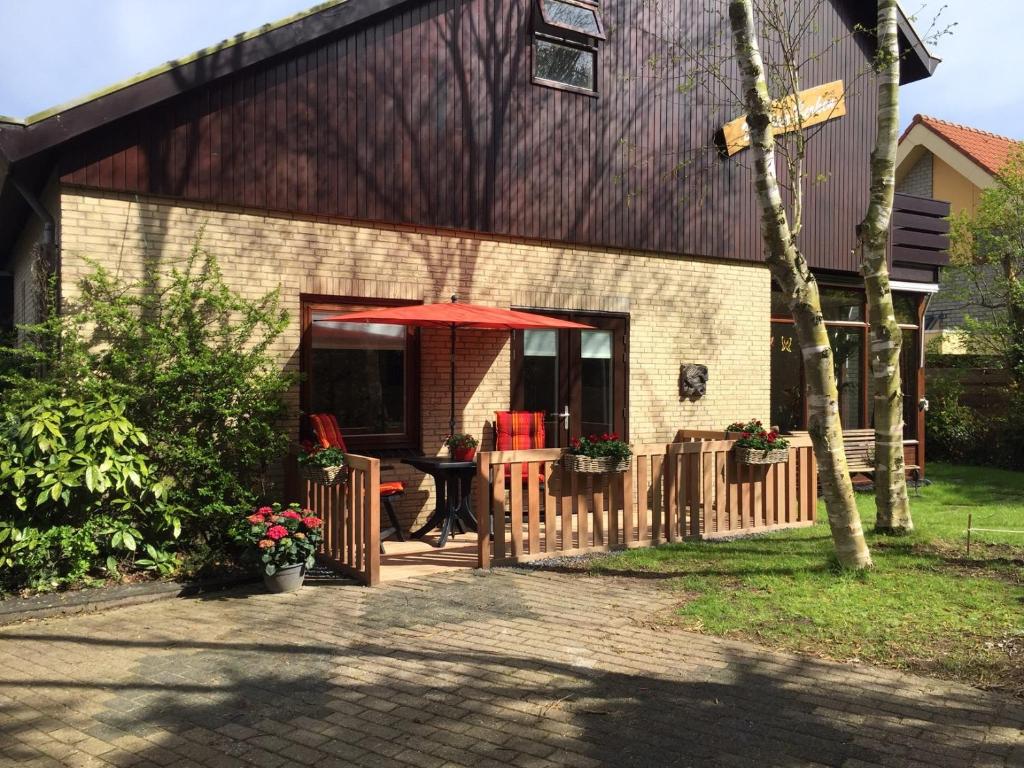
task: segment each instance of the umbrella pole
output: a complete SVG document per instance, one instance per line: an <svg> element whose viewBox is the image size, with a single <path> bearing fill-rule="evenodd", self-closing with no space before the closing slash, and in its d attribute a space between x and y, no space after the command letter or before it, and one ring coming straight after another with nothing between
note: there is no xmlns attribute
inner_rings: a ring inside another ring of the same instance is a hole
<svg viewBox="0 0 1024 768"><path fill-rule="evenodd" d="M455 353L456 341L456 325L452 322L450 334L450 409L449 436L455 435L455 393L456 383L455 379L456 371Z"/></svg>

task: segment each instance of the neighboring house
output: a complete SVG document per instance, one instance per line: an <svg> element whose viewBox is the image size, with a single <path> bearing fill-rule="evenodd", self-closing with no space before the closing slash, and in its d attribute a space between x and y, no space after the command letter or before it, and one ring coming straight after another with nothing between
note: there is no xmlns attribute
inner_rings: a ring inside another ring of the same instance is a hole
<svg viewBox="0 0 1024 768"><path fill-rule="evenodd" d="M56 259L63 302L72 302L92 259L125 278L139 278L145 265L171 266L182 259L201 225L230 282L253 294L280 286L293 320L274 351L283 366L305 374L291 398L294 433L299 435L302 412L334 411L354 451L439 453L448 428L448 333L443 330L401 331L316 325L317 318L355 307L443 301L455 292L465 301L565 315L595 325L598 331L525 334L460 333L459 422L489 445L494 411L511 408L570 414L550 423L549 444L564 445L583 424L640 442L671 441L679 428L714 429L753 415L795 429L805 425L800 353L765 263L749 163L711 151L714 136L737 112L674 78L645 74L681 29L710 36L701 4L516 0L350 0L330 3L23 121L0 122L0 267L11 274L5 291L16 320L29 320L36 310L32 273L41 253ZM843 419L848 427L868 427L867 316L854 248L866 202L876 109L874 88L848 92L846 116L823 123L809 149L807 172L830 179L807 189L803 250L822 283L827 321L839 348ZM923 391L918 330L925 295L935 285L943 250L894 247L894 287L908 342L904 363L909 463L923 464L923 423L915 406ZM875 17L870 3L830 0L824 4L816 72L821 82L855 81L872 62L871 37L855 30ZM904 83L928 77L935 66L905 18L900 20ZM709 367L707 394L697 399L680 395L680 367L691 362ZM411 469L393 469L412 486L404 514L418 515L428 489ZM947 212L941 204L911 200L909 216L926 230ZM361 407L368 381L380 383L373 409Z"/></svg>
<svg viewBox="0 0 1024 768"><path fill-rule="evenodd" d="M900 139L896 176L897 192L948 201L953 214L964 212L971 215L979 202L982 191L994 185L994 178L1021 142L1007 137L918 114ZM965 314L983 319L992 311L981 306L965 304L948 281L956 278L945 270L941 282L948 290L940 290L930 302L926 314L925 344L934 352L952 354L969 352L957 330L963 326Z"/></svg>

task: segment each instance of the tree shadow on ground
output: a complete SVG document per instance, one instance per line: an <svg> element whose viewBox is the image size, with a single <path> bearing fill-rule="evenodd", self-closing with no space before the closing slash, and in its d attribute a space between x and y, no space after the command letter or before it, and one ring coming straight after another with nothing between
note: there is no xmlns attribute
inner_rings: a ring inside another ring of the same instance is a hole
<svg viewBox="0 0 1024 768"><path fill-rule="evenodd" d="M102 701L86 733L102 741L128 744L142 766L182 758L209 765L234 763L335 765L440 764L479 766L500 764L645 766L740 765L873 765L902 758L970 765L980 744L955 738L956 727L1020 726L1024 712L1002 700L971 691L938 696L916 694L903 698L899 680L888 690L869 680L843 682L843 668L811 660L740 651L727 643L703 664L680 657L678 668L638 669L631 673L601 669L606 656L592 648L564 648L558 640L533 646L480 636L480 650L457 647L421 626L417 643L376 632L355 644L271 642L178 642L168 649L167 643L68 636L62 642L124 649L153 648L134 657L128 682L111 681L98 667L89 678L20 681L16 699L3 682L3 716L17 723L10 735L47 727L46 716L19 703L38 691L56 710L84 697Z"/></svg>

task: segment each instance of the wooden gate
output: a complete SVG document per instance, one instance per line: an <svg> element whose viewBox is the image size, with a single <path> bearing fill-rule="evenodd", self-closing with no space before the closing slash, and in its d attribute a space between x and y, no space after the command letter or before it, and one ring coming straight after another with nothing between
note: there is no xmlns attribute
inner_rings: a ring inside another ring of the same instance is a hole
<svg viewBox="0 0 1024 768"><path fill-rule="evenodd" d="M348 476L348 482L330 487L306 481L306 506L324 520L324 538L319 558L368 586L378 584L380 576L380 459L345 453Z"/></svg>

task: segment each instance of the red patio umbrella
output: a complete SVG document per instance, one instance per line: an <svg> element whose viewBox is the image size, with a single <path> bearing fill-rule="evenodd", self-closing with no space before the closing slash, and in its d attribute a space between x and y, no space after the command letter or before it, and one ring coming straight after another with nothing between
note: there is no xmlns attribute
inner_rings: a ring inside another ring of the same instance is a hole
<svg viewBox="0 0 1024 768"><path fill-rule="evenodd" d="M455 434L455 348L457 327L490 330L552 329L593 329L588 325L543 315L481 305L458 303L457 296L452 295L450 303L440 303L373 309L322 318L321 322L376 323L423 327L449 327L451 332L450 371L451 381L450 434Z"/></svg>

